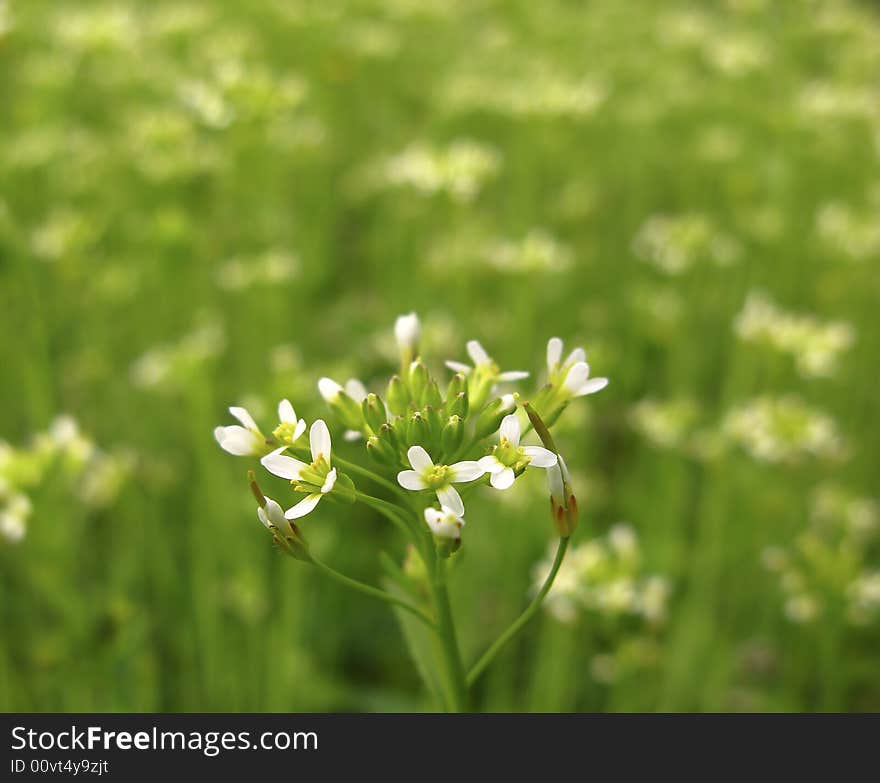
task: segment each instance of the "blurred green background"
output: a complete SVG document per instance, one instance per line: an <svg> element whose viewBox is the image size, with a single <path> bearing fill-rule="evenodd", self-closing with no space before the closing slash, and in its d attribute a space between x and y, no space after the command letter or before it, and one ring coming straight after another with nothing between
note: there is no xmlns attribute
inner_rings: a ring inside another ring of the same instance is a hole
<svg viewBox="0 0 880 783"><path fill-rule="evenodd" d="M880 468L880 404L875 383L880 349L880 12L876 3L847 0L504 2L497 0L265 0L261 2L0 1L0 710L257 711L430 710L392 614L277 553L256 520L241 461L222 453L211 436L230 404L244 404L266 425L284 396L309 420L327 413L314 387L319 376L358 377L374 389L394 368L393 318L414 309L423 317L425 357L437 372L476 336L502 366L540 373L548 336L586 347L594 374L611 377L610 388L571 407L558 427L584 513L570 564L544 613L506 650L475 690L475 705L482 710L880 710L880 560L876 498ZM552 537L543 478L527 474L510 493L476 492L452 591L465 659L471 662L523 607ZM378 552L402 553L390 527L371 511L325 504L302 525L324 560L369 582L379 580Z"/></svg>

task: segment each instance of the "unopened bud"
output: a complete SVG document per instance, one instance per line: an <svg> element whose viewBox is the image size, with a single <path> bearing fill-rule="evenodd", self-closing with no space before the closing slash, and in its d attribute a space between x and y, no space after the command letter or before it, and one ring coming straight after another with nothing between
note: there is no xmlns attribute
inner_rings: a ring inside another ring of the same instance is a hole
<svg viewBox="0 0 880 783"><path fill-rule="evenodd" d="M447 412L451 415L456 415L463 419L467 418L469 407L469 399L467 390L457 393L453 399L447 401Z"/></svg>
<svg viewBox="0 0 880 783"><path fill-rule="evenodd" d="M407 366L418 354L418 348L421 332L421 327L419 319L416 313L412 312L408 314L399 316L396 320L394 329L396 342L400 351L403 366Z"/></svg>
<svg viewBox="0 0 880 783"><path fill-rule="evenodd" d="M442 430L441 437L441 445L443 452L447 455L452 455L456 453L463 441L464 435L464 425L462 419L457 415L452 415L448 419Z"/></svg>
<svg viewBox="0 0 880 783"><path fill-rule="evenodd" d="M344 391L343 387L329 378L320 378L318 385L320 394L334 413L347 428L358 432L362 431L364 427L363 413L360 405Z"/></svg>
<svg viewBox="0 0 880 783"><path fill-rule="evenodd" d="M364 399L362 403L362 409L363 417L368 426L373 433L378 434L379 430L387 421L386 409L381 399L375 393L369 393Z"/></svg>
<svg viewBox="0 0 880 783"><path fill-rule="evenodd" d="M386 394L386 399L389 411L394 415L400 416L405 414L410 400L409 393L405 385L399 376L395 375L390 380Z"/></svg>
<svg viewBox="0 0 880 783"><path fill-rule="evenodd" d="M422 398L427 388L430 379L426 366L420 361L415 361L410 365L408 377L411 399L418 404Z"/></svg>
<svg viewBox="0 0 880 783"><path fill-rule="evenodd" d="M481 412L477 419L475 431L475 436L477 439L485 437L497 431L503 418L510 413L516 408L516 398L509 394L492 400Z"/></svg>
<svg viewBox="0 0 880 783"><path fill-rule="evenodd" d="M421 398L421 402L423 406L430 405L437 409L438 409L442 406L443 402L437 383L432 379L430 379L424 392Z"/></svg>

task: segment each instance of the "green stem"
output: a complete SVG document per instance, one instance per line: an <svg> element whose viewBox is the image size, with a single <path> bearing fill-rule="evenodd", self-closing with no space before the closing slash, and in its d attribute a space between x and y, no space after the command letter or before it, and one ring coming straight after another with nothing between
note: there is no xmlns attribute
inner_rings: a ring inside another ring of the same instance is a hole
<svg viewBox="0 0 880 783"><path fill-rule="evenodd" d="M342 574L319 560L312 553L311 558L314 565L325 574L336 581L352 589L374 598L399 607L415 616L423 622L430 628L436 631L437 627L432 618L419 608L382 590Z"/></svg>
<svg viewBox="0 0 880 783"><path fill-rule="evenodd" d="M538 593L529 605L522 613L497 639L482 656L467 675L467 685L471 686L479 677L506 643L521 630L539 609L552 586L566 553L569 541L567 537L559 538L559 543L551 569Z"/></svg>
<svg viewBox="0 0 880 783"><path fill-rule="evenodd" d="M435 560L431 583L436 608L437 620L436 630L439 637L447 671L450 709L454 712L464 712L467 708L468 697L464 666L460 655L446 582L446 570L445 559L438 555Z"/></svg>
<svg viewBox="0 0 880 783"><path fill-rule="evenodd" d="M372 471L338 456L335 453L332 458L334 462L347 471L360 475L372 481L401 498L408 500L408 497L403 489L382 476Z"/></svg>
<svg viewBox="0 0 880 783"><path fill-rule="evenodd" d="M391 521L402 532L411 539L415 538L415 532L406 514L398 507L393 504L355 489L357 499L362 502L378 511Z"/></svg>

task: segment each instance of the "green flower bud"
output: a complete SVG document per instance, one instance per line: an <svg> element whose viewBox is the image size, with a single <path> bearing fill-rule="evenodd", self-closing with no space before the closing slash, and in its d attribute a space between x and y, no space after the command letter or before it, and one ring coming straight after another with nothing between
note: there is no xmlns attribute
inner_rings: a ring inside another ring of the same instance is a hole
<svg viewBox="0 0 880 783"><path fill-rule="evenodd" d="M386 399L389 410L393 415L400 416L404 415L407 411L407 407L410 401L410 396L406 386L399 376L395 375L390 380L386 394Z"/></svg>
<svg viewBox="0 0 880 783"><path fill-rule="evenodd" d="M362 407L362 411L364 419L372 432L378 434L381 426L387 422L386 409L381 399L375 393L371 393L363 400Z"/></svg>
<svg viewBox="0 0 880 783"><path fill-rule="evenodd" d="M463 441L464 435L464 424L461 418L457 415L452 415L448 419L442 430L441 437L441 446L444 454L449 455L455 454Z"/></svg>
<svg viewBox="0 0 880 783"><path fill-rule="evenodd" d="M435 380L431 379L430 380L421 399L423 406L432 406L437 409L440 409L443 404L443 401L437 384Z"/></svg>
<svg viewBox="0 0 880 783"><path fill-rule="evenodd" d="M485 437L497 431L502 419L516 409L516 399L514 395L504 395L506 396L494 399L482 410L477 419L475 431L475 436L477 439Z"/></svg>
<svg viewBox="0 0 880 783"><path fill-rule="evenodd" d="M404 444L401 441L400 434L400 429L406 425L402 418L397 418L394 425L386 423L381 426L378 433L378 437L384 442L388 443L395 452L399 452Z"/></svg>
<svg viewBox="0 0 880 783"><path fill-rule="evenodd" d="M392 448L388 442L375 435L368 437L366 444L367 452L376 463L383 466L396 466L398 461L398 456L396 450Z"/></svg>
<svg viewBox="0 0 880 783"><path fill-rule="evenodd" d="M452 378L448 386L446 395L447 405L451 403L459 394L468 390L468 381L466 376L462 373L456 373Z"/></svg>
<svg viewBox="0 0 880 783"><path fill-rule="evenodd" d="M439 441L443 424L443 422L437 409L428 404L423 410L423 415L427 423L431 441L435 442Z"/></svg>
<svg viewBox="0 0 880 783"><path fill-rule="evenodd" d="M469 411L469 399L467 391L462 391L455 396L457 397L447 401L447 412L451 415L456 415L463 419L466 419Z"/></svg>
<svg viewBox="0 0 880 783"><path fill-rule="evenodd" d="M421 445L427 449L430 441L430 434L428 425L424 416L420 411L414 411L408 418L406 424L406 446Z"/></svg>
<svg viewBox="0 0 880 783"><path fill-rule="evenodd" d="M414 402L419 403L423 397L427 388L430 378L426 366L420 361L415 361L410 366L408 378L411 398Z"/></svg>

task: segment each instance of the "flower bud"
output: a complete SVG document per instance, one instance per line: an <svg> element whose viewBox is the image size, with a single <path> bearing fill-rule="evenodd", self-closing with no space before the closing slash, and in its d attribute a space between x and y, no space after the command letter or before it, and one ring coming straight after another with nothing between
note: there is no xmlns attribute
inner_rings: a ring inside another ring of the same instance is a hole
<svg viewBox="0 0 880 783"><path fill-rule="evenodd" d="M428 425L423 414L419 411L414 411L408 418L406 422L406 438L407 446L418 445L426 446L430 440L430 434Z"/></svg>
<svg viewBox="0 0 880 783"><path fill-rule="evenodd" d="M427 405L422 412L428 427L429 437L432 442L438 442L440 437L443 426L443 422L438 411L432 405Z"/></svg>
<svg viewBox="0 0 880 783"><path fill-rule="evenodd" d="M394 425L388 423L381 425L377 434L380 439L389 444L394 451L398 452L404 444L402 444L399 429L405 425L404 420L398 417L395 421Z"/></svg>
<svg viewBox="0 0 880 783"><path fill-rule="evenodd" d="M416 313L412 312L408 314L399 316L396 320L394 329L395 337L401 356L403 366L407 366L418 354L418 348L421 332L421 327L419 319Z"/></svg>
<svg viewBox="0 0 880 783"><path fill-rule="evenodd" d="M304 562L312 562L307 542L296 525L285 517L284 512L278 503L264 495L256 480L253 471L248 471L248 477L251 490L258 503L257 514L258 518L263 525L272 535L278 546L288 555Z"/></svg>
<svg viewBox="0 0 880 783"><path fill-rule="evenodd" d="M497 430L504 416L512 412L516 407L516 399L514 395L508 394L493 400L482 410L477 419L475 431L475 436L477 439L486 437Z"/></svg>
<svg viewBox="0 0 880 783"><path fill-rule="evenodd" d="M467 418L469 407L469 399L467 391L461 391L452 399L447 401L447 413L450 415L456 415L463 419Z"/></svg>
<svg viewBox="0 0 880 783"><path fill-rule="evenodd" d="M389 411L394 415L399 416L406 414L410 398L409 393L405 385L399 376L395 375L390 380L386 393L386 398Z"/></svg>
<svg viewBox="0 0 880 783"><path fill-rule="evenodd" d="M410 365L408 378L410 391L411 399L418 404L423 397L428 385L430 379L426 366L420 361L415 361Z"/></svg>
<svg viewBox="0 0 880 783"><path fill-rule="evenodd" d="M461 418L454 414L449 417L442 430L441 437L441 446L444 454L449 455L455 454L463 442L464 434L464 424Z"/></svg>
<svg viewBox="0 0 880 783"><path fill-rule="evenodd" d="M348 429L360 432L364 429L364 420L361 406L344 391L343 387L331 379L324 377L318 381L319 392L330 408Z"/></svg>
<svg viewBox="0 0 880 783"><path fill-rule="evenodd" d="M375 393L369 393L364 399L362 403L362 412L365 421L372 432L378 434L379 430L387 421L386 409L381 399Z"/></svg>
<svg viewBox="0 0 880 783"><path fill-rule="evenodd" d="M468 389L468 383L467 378L464 374L459 372L452 377L448 386L446 398L448 404L457 397L460 393L464 392L466 393Z"/></svg>
<svg viewBox="0 0 880 783"><path fill-rule="evenodd" d="M421 399L422 406L432 406L437 409L441 408L443 401L436 380L430 379Z"/></svg>
<svg viewBox="0 0 880 783"><path fill-rule="evenodd" d="M372 435L367 439L366 444L367 453L373 458L376 463L385 466L396 466L398 461L397 453L390 445L387 441L383 440L376 435Z"/></svg>

